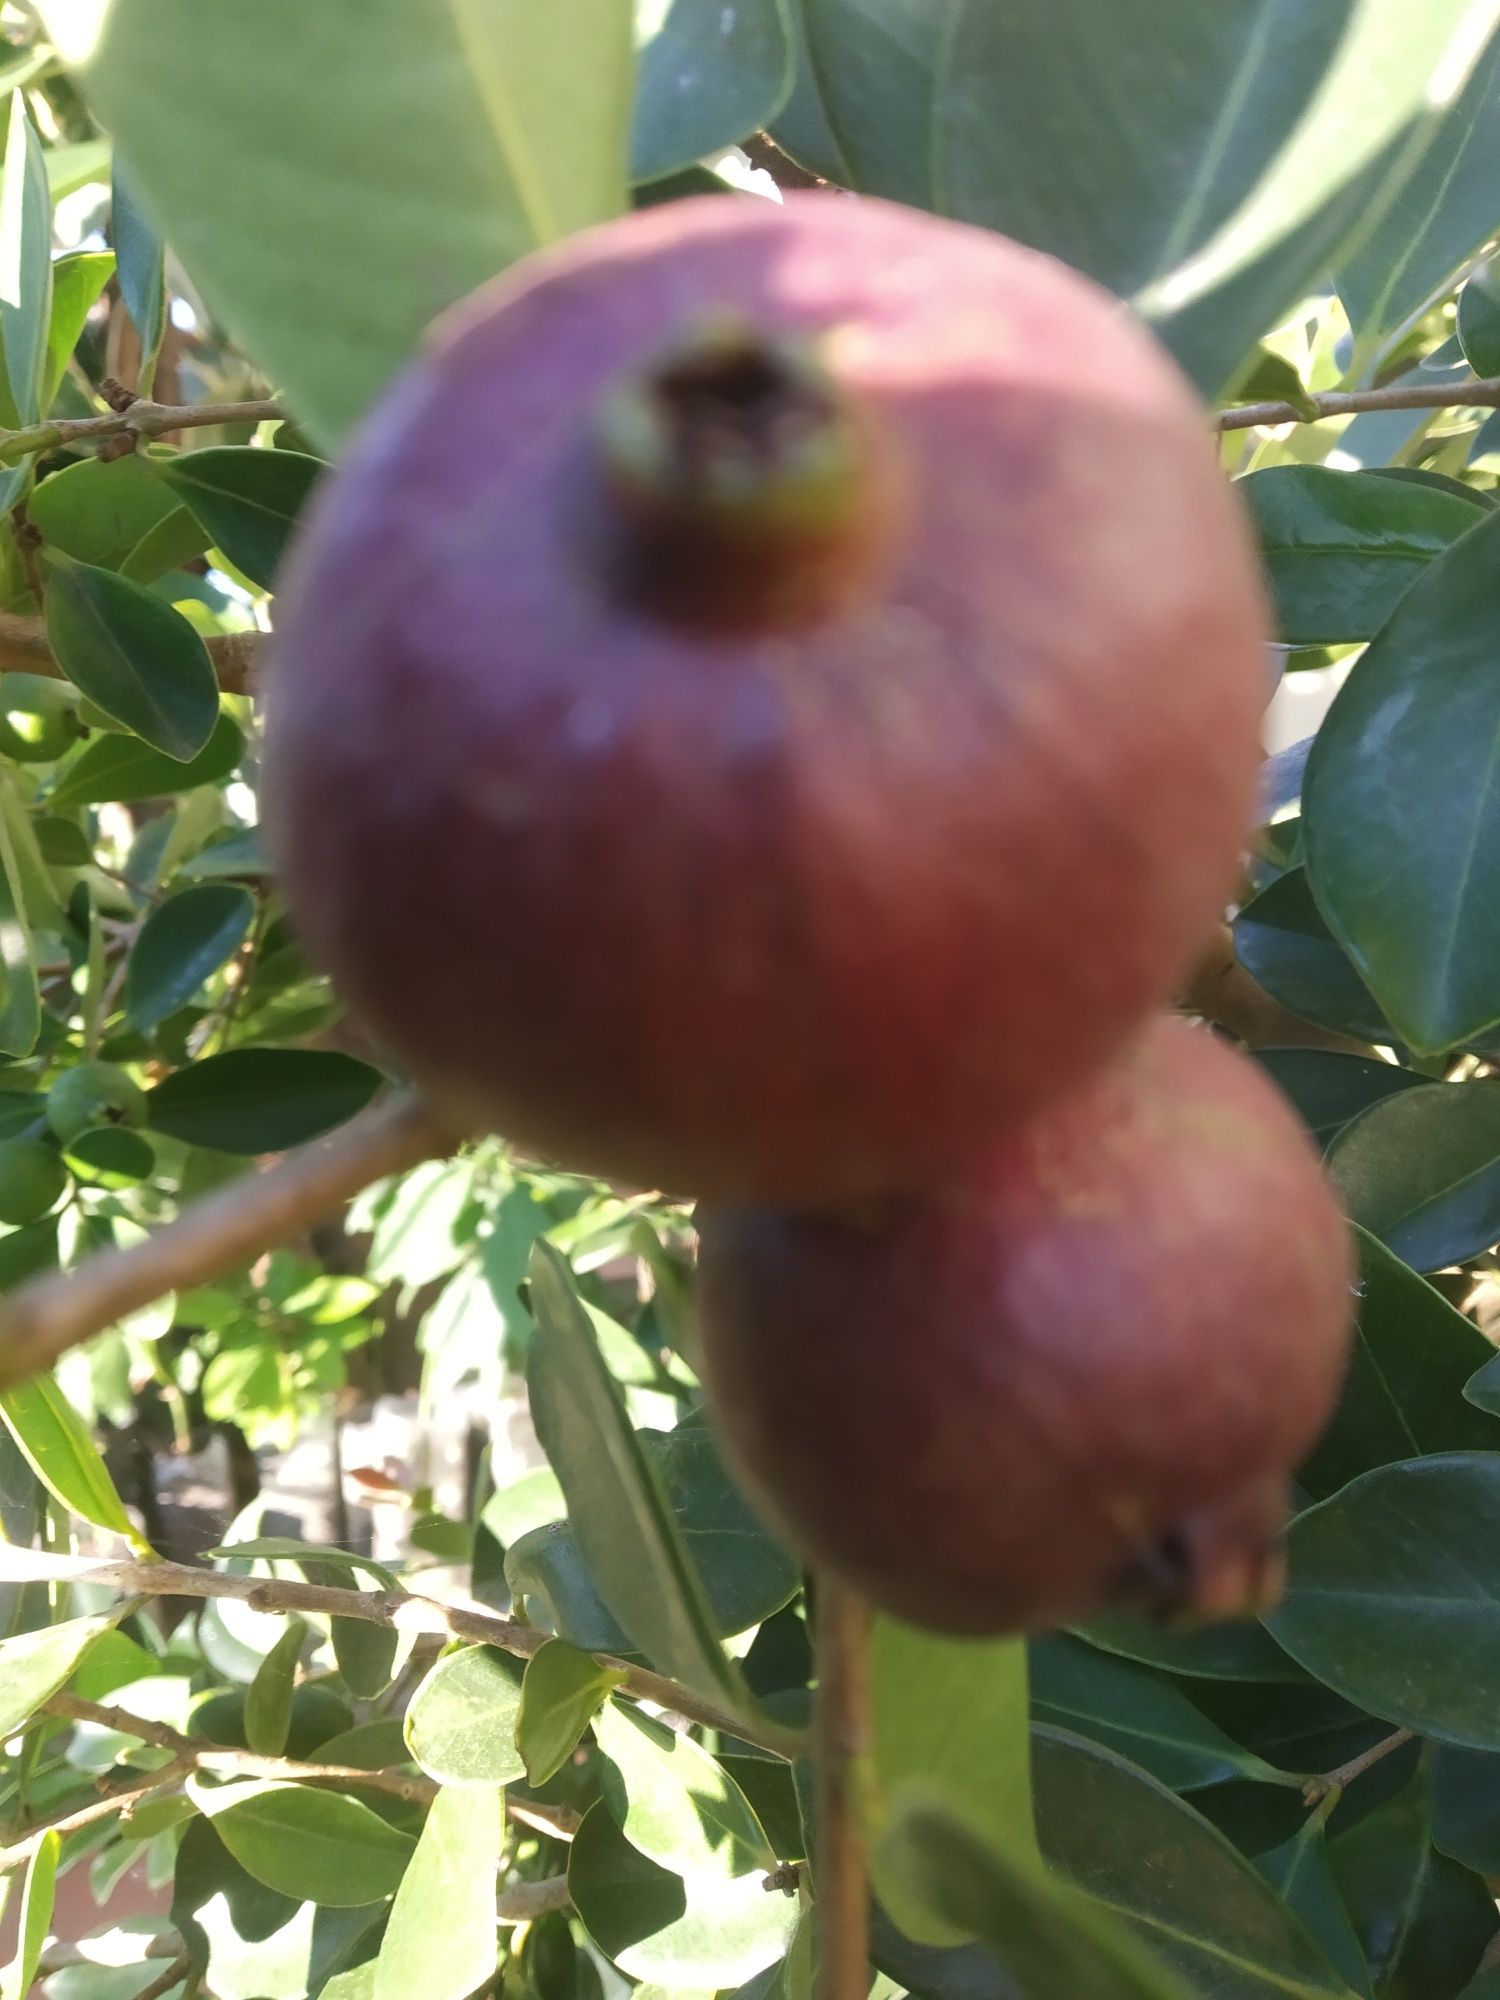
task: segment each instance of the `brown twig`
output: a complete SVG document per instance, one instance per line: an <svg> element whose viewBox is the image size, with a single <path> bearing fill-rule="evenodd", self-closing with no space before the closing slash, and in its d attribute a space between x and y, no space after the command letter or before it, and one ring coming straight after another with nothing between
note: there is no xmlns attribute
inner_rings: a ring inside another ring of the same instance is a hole
<svg viewBox="0 0 1500 2000"><path fill-rule="evenodd" d="M43 620L12 612L0 611L0 671L26 672L43 678L67 679L51 648ZM259 630L210 636L204 641L214 664L221 689L231 694L253 691L255 667L269 636Z"/></svg>
<svg viewBox="0 0 1500 2000"><path fill-rule="evenodd" d="M1304 1802L1310 1807L1316 1806L1335 1791L1341 1791L1366 1771L1414 1739L1415 1732L1404 1727L1396 1731L1359 1755L1331 1771L1309 1779L1303 1789Z"/></svg>
<svg viewBox="0 0 1500 2000"><path fill-rule="evenodd" d="M21 1285L0 1302L0 1388L50 1367L67 1350L169 1292L204 1283L287 1241L374 1182L455 1147L458 1133L415 1095L401 1093L364 1112L331 1135L289 1153L258 1175L241 1179L189 1206L170 1224L130 1247L99 1252L66 1273L50 1273Z"/></svg>
<svg viewBox="0 0 1500 2000"><path fill-rule="evenodd" d="M497 1915L500 1922L511 1924L530 1922L550 1913L571 1908L571 1897L566 1876L559 1875L532 1882L520 1882L511 1884L500 1891L497 1902Z"/></svg>
<svg viewBox="0 0 1500 2000"><path fill-rule="evenodd" d="M860 1790L863 1766L870 1753L870 1703L867 1654L869 1611L863 1600L824 1573L817 1580L816 1625L817 1690L814 1715L817 1810L815 1832L814 1889L817 2000L865 2000L869 1985L869 1894Z"/></svg>
<svg viewBox="0 0 1500 2000"><path fill-rule="evenodd" d="M275 1614L298 1612L344 1617L406 1633L427 1633L492 1645L523 1659L533 1656L551 1636L517 1621L402 1591L360 1591L281 1578L270 1579L196 1568L164 1561L76 1556L0 1543L0 1582L63 1580L103 1585L132 1596L238 1600L259 1611ZM732 1715L670 1679L602 1654L599 1663L619 1676L622 1691L631 1697L685 1717L692 1724L735 1736L781 1756L794 1757L805 1747L800 1735L762 1719Z"/></svg>
<svg viewBox="0 0 1500 2000"><path fill-rule="evenodd" d="M120 410L88 418L50 421L14 430L0 430L0 463L14 463L27 456L76 444L85 444L116 437L153 438L189 428L282 420L286 412L272 399L179 406L164 405L139 397Z"/></svg>
<svg viewBox="0 0 1500 2000"><path fill-rule="evenodd" d="M1472 377L1436 384L1395 384L1378 388L1308 394L1303 405L1276 399L1219 410L1213 417L1213 428L1220 433L1267 425L1316 422L1333 417L1388 410L1432 410L1453 407L1500 408L1500 377Z"/></svg>
<svg viewBox="0 0 1500 2000"><path fill-rule="evenodd" d="M48 1833L69 1834L86 1828L118 1814L127 1816L147 1799L178 1784L186 1774L187 1766L174 1764L151 1772L140 1784L107 1792L86 1805L61 1814L28 1830L22 1838L0 1849L0 1877L28 1863Z"/></svg>
<svg viewBox="0 0 1500 2000"><path fill-rule="evenodd" d="M1236 956L1232 933L1227 925L1220 925L1198 962L1178 998L1178 1005L1228 1032L1251 1047L1296 1046L1372 1055L1370 1046L1312 1023L1288 1009L1262 988Z"/></svg>
<svg viewBox="0 0 1500 2000"><path fill-rule="evenodd" d="M175 1930L156 1934L116 1933L116 1938L125 1937L138 1948L138 1954L127 1960L120 1959L110 1950L107 1955L89 1951L87 1939L81 1944L55 1942L46 1946L38 1961L37 1978L44 1979L61 1970L81 1966L115 1969L124 1965L141 1966L151 1962L176 1958L183 1949L182 1940Z"/></svg>
<svg viewBox="0 0 1500 2000"><path fill-rule="evenodd" d="M134 2000L158 2000L187 1978L192 1970L192 1961L184 1950L134 1996Z"/></svg>

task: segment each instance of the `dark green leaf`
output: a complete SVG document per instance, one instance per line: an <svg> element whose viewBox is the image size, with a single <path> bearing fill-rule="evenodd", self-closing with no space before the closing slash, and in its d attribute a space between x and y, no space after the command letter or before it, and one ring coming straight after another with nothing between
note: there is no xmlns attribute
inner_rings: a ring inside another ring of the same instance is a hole
<svg viewBox="0 0 1500 2000"><path fill-rule="evenodd" d="M264 589L271 590L284 551L314 484L328 468L321 459L294 452L243 447L206 448L151 460L155 472L196 518L212 542L247 579Z"/></svg>
<svg viewBox="0 0 1500 2000"><path fill-rule="evenodd" d="M621 1675L603 1667L590 1655L555 1639L542 1646L525 1667L515 1737L528 1782L535 1787L546 1783L565 1765Z"/></svg>
<svg viewBox="0 0 1500 2000"><path fill-rule="evenodd" d="M1329 930L1315 902L1304 869L1294 867L1277 878L1242 907L1233 924L1235 954L1257 982L1293 1012L1317 1024L1362 1040L1389 1042L1393 1033L1365 984Z"/></svg>
<svg viewBox="0 0 1500 2000"><path fill-rule="evenodd" d="M1322 1947L1337 1970L1357 1995L1369 1993L1369 1970L1329 1864L1325 1823L1321 1816L1311 1814L1297 1833L1276 1849L1256 1857L1257 1868Z"/></svg>
<svg viewBox="0 0 1500 2000"><path fill-rule="evenodd" d="M1303 834L1308 876L1324 918L1403 1040L1423 1053L1442 1050L1481 1035L1500 1015L1500 704L1495 701L1493 667L1493 580L1500 557L1500 514L1491 513L1429 565L1349 675L1317 736L1303 787Z"/></svg>
<svg viewBox="0 0 1500 2000"><path fill-rule="evenodd" d="M104 1188L117 1189L138 1184L150 1178L156 1166L156 1156L150 1141L141 1133L124 1127L101 1126L81 1133L64 1147L64 1157L70 1170L81 1180Z"/></svg>
<svg viewBox="0 0 1500 2000"><path fill-rule="evenodd" d="M1500 1078L1456 1084L1436 1083L1401 1093L1374 1105L1343 1130L1330 1151L1329 1164L1352 1218L1418 1271L1430 1271L1473 1257L1500 1239Z"/></svg>
<svg viewBox="0 0 1500 2000"><path fill-rule="evenodd" d="M1487 1752L1439 1744L1431 1757L1432 1841L1442 1853L1486 1877L1500 1875L1500 1752Z"/></svg>
<svg viewBox="0 0 1500 2000"><path fill-rule="evenodd" d="M4 360L5 395L0 411L10 426L36 423L40 415L52 297L52 207L44 153L29 111L26 91L16 90L10 94L8 131L0 190L0 347Z"/></svg>
<svg viewBox="0 0 1500 2000"><path fill-rule="evenodd" d="M149 394L166 320L165 246L154 224L141 209L128 168L117 156L112 163L112 188L110 234L117 261L120 296L139 337L141 354L140 393Z"/></svg>
<svg viewBox="0 0 1500 2000"><path fill-rule="evenodd" d="M118 574L54 554L50 558L45 602L48 640L69 678L98 707L163 754L185 765L207 747L220 709L214 667L201 637L169 603Z"/></svg>
<svg viewBox="0 0 1500 2000"><path fill-rule="evenodd" d="M211 1792L199 1786L194 1793L201 1810L211 1814L216 1832L232 1856L261 1884L296 1900L338 1907L353 1907L377 1901L394 1891L411 1857L414 1843L360 1800L330 1790L286 1784L231 1785Z"/></svg>
<svg viewBox="0 0 1500 2000"><path fill-rule="evenodd" d="M149 459L137 453L110 461L95 456L66 465L40 482L28 503L28 517L52 547L78 561L114 571L140 584L148 584L203 552L207 538L194 518L151 471Z"/></svg>
<svg viewBox="0 0 1500 2000"><path fill-rule="evenodd" d="M1477 375L1489 378L1500 373L1500 270L1492 258L1482 264L1470 275L1459 296L1457 312L1457 332L1466 358Z"/></svg>
<svg viewBox="0 0 1500 2000"><path fill-rule="evenodd" d="M1326 1148L1351 1120L1374 1103L1424 1082L1421 1076L1391 1063L1332 1051L1289 1047L1254 1050L1255 1059L1266 1069L1293 1104L1320 1145Z"/></svg>
<svg viewBox="0 0 1500 2000"><path fill-rule="evenodd" d="M1267 1620L1278 1640L1324 1683L1376 1715L1433 1737L1482 1749L1500 1749L1500 1717L1481 1666L1500 1644L1500 1454L1471 1453L1430 1457L1375 1469L1298 1518L1290 1530L1291 1582L1286 1598Z"/></svg>
<svg viewBox="0 0 1500 2000"><path fill-rule="evenodd" d="M226 882L182 890L150 911L130 953L125 990L127 1010L137 1025L149 1031L192 1000L205 981L231 958L248 934L254 916L255 902L246 889Z"/></svg>
<svg viewBox="0 0 1500 2000"><path fill-rule="evenodd" d="M151 1128L191 1144L242 1155L285 1150L345 1122L368 1104L383 1082L379 1071L339 1051L252 1048L207 1058L172 1074L147 1095Z"/></svg>
<svg viewBox="0 0 1500 2000"><path fill-rule="evenodd" d="M68 1184L70 1178L55 1147L35 1138L19 1137L0 1141L0 1221L14 1226L35 1223L53 1210Z"/></svg>
<svg viewBox="0 0 1500 2000"><path fill-rule="evenodd" d="M434 1665L412 1699L406 1722L406 1742L418 1765L441 1784L496 1786L523 1777L526 1771L515 1741L522 1692L519 1675L505 1656L489 1646L469 1646L447 1655Z"/></svg>
<svg viewBox="0 0 1500 2000"><path fill-rule="evenodd" d="M1334 471L1322 465L1285 465L1251 473L1236 488L1248 506L1259 539L1282 641L1296 647L1371 639L1425 567L1482 516L1483 502L1420 484L1392 481L1370 472Z"/></svg>
<svg viewBox="0 0 1500 2000"><path fill-rule="evenodd" d="M337 1665L350 1694L363 1699L374 1699L390 1685L399 1642L398 1633L369 1623L334 1616L330 1621L330 1635Z"/></svg>
<svg viewBox="0 0 1500 2000"><path fill-rule="evenodd" d="M568 1882L577 1913L594 1944L634 1979L651 1980L672 1991L701 1992L737 1986L783 1955L796 1921L796 1902L766 1892L759 1874L701 1876L688 1881L658 1866L624 1839L603 1801L590 1808L569 1851Z"/></svg>
<svg viewBox="0 0 1500 2000"><path fill-rule="evenodd" d="M1143 1619L1120 1615L1095 1620L1079 1630L1079 1636L1111 1653L1184 1676L1268 1684L1296 1683L1305 1680L1305 1675L1259 1624L1250 1620L1228 1621L1195 1629L1173 1630Z"/></svg>
<svg viewBox="0 0 1500 2000"><path fill-rule="evenodd" d="M284 1631L263 1659L245 1695L244 1722L247 1747L260 1756L280 1756L285 1748L290 1725L296 1670L307 1633L301 1619L289 1618Z"/></svg>
<svg viewBox="0 0 1500 2000"><path fill-rule="evenodd" d="M65 767L48 801L53 810L106 801L127 803L183 792L195 786L217 782L231 774L240 761L244 746L242 734L231 716L221 713L202 752L185 764L132 737L109 734L94 739Z"/></svg>
<svg viewBox="0 0 1500 2000"><path fill-rule="evenodd" d="M593 1328L574 1291L565 1264L546 1243L538 1241L531 1261L531 1298L537 1322L528 1357L528 1384L536 1429L567 1499L572 1529L600 1596L639 1648L665 1673L733 1705L741 1698L738 1676L723 1654L704 1586L678 1531L660 1477L631 1429L619 1389L603 1363Z"/></svg>
<svg viewBox="0 0 1500 2000"><path fill-rule="evenodd" d="M631 137L631 175L636 181L655 180L741 139L767 123L784 102L792 83L792 49L781 0L738 0L728 8L718 0L646 0L636 8L639 42L635 101Z"/></svg>

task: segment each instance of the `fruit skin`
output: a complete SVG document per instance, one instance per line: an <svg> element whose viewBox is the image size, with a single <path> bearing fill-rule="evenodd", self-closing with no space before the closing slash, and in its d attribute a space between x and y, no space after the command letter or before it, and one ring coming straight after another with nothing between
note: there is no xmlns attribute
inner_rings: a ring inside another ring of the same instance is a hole
<svg viewBox="0 0 1500 2000"><path fill-rule="evenodd" d="M1354 1277L1348 1232L1318 1158L1289 1106L1250 1061L1200 1029L1158 1022L1121 1061L1047 1111L1026 1134L998 1142L941 1186L855 1218L732 1209L700 1211L700 1364L722 1440L751 1494L809 1559L845 1576L881 1607L923 1625L971 1634L1042 1628L1117 1607L1216 1616L1263 1604L1280 1581L1273 1548L1285 1511L1287 1477L1330 1416L1345 1366Z"/></svg>
<svg viewBox="0 0 1500 2000"><path fill-rule="evenodd" d="M716 197L642 210L534 260L448 317L321 495L279 598L263 797L266 828L306 943L377 1040L459 1114L572 1164L683 1192L813 1202L911 1184L1055 1094L1062 1076L1103 1060L1174 986L1229 892L1250 815L1263 693L1265 614L1252 550L1190 390L1119 304L1061 265L986 232L868 199L809 192L773 203ZM599 413L621 389L724 315L770 339L809 342L879 435L902 516L857 589L807 623L722 630L633 607L599 550L618 531L599 464Z"/></svg>

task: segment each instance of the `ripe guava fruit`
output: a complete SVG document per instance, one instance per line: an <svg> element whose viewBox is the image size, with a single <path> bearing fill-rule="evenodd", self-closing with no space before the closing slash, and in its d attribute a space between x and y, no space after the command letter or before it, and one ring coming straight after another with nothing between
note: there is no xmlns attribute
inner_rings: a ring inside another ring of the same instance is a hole
<svg viewBox="0 0 1500 2000"><path fill-rule="evenodd" d="M934 1187L844 1216L730 1208L700 1211L700 1363L721 1437L748 1490L797 1547L895 1614L938 1629L978 1633L1041 1628L1112 1608L1219 1617L1266 1603L1276 1590L1289 1474L1330 1416L1345 1366L1354 1279L1347 1229L1316 1154L1284 1099L1249 1060L1203 1031L1170 1020L1155 1025L1118 1061Z"/></svg>
<svg viewBox="0 0 1500 2000"><path fill-rule="evenodd" d="M456 1113L570 1164L677 1191L815 1203L910 1184L1056 1093L1061 1076L1104 1059L1183 973L1230 889L1252 809L1266 618L1252 549L1191 391L1121 305L1063 266L990 233L871 200L816 193L671 203L602 226L532 260L446 317L318 499L278 600L265 762L265 825L307 945L387 1052Z"/></svg>

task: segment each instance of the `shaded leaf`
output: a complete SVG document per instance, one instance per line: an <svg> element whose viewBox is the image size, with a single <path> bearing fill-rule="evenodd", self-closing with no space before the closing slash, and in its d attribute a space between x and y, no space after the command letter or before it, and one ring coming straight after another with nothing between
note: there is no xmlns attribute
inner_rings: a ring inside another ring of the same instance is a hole
<svg viewBox="0 0 1500 2000"><path fill-rule="evenodd" d="M1392 1031L1353 964L1330 932L1314 900L1305 870L1297 867L1286 871L1243 905L1233 921L1235 954L1257 983L1290 1010L1305 1019L1360 1040L1390 1042Z"/></svg>
<svg viewBox="0 0 1500 2000"><path fill-rule="evenodd" d="M205 981L232 957L248 934L254 916L255 902L248 891L234 884L210 884L180 891L150 911L132 948L128 964L125 992L127 1010L138 1026L150 1030L191 1001Z"/></svg>
<svg viewBox="0 0 1500 2000"><path fill-rule="evenodd" d="M48 185L46 160L22 89L10 93L8 130L0 189L0 347L4 360L4 421L12 426L36 423L40 415L52 297L52 197Z"/></svg>
<svg viewBox="0 0 1500 2000"><path fill-rule="evenodd" d="M1288 1047L1253 1050L1254 1057L1274 1079L1306 1123L1314 1139L1325 1149L1346 1125L1373 1103L1425 1082L1420 1075L1387 1062L1334 1051Z"/></svg>
<svg viewBox="0 0 1500 2000"><path fill-rule="evenodd" d="M285 1749L290 1725L296 1670L307 1632L300 1618L288 1618L284 1632L263 1659L244 1697L244 1725L247 1748L261 1756L280 1756Z"/></svg>
<svg viewBox="0 0 1500 2000"><path fill-rule="evenodd" d="M1456 1084L1429 1084L1378 1102L1344 1129L1329 1152L1329 1165L1352 1219L1415 1269L1428 1272L1473 1257L1500 1239L1500 1078Z"/></svg>
<svg viewBox="0 0 1500 2000"><path fill-rule="evenodd" d="M261 1154L296 1146L350 1119L368 1104L384 1081L377 1069L339 1051L249 1048L203 1059L169 1075L148 1094L148 1121L152 1129L189 1143L238 1154Z"/></svg>
<svg viewBox="0 0 1500 2000"><path fill-rule="evenodd" d="M242 733L230 715L221 713L203 750L189 762L180 762L133 737L108 734L94 738L66 765L48 802L54 810L104 801L128 803L182 792L194 786L217 782L229 776L238 765L244 748Z"/></svg>
<svg viewBox="0 0 1500 2000"><path fill-rule="evenodd" d="M636 0L638 63L630 149L631 175L637 181L657 179L741 139L770 122L791 88L793 53L780 0L646 0Z"/></svg>
<svg viewBox="0 0 1500 2000"><path fill-rule="evenodd" d="M64 466L41 481L28 502L28 516L50 546L80 562L115 572L146 585L202 553L207 540L198 523L150 471L150 458L134 453L111 461L94 456Z"/></svg>
<svg viewBox="0 0 1500 2000"><path fill-rule="evenodd" d="M313 486L327 468L322 460L301 453L241 446L203 449L152 459L153 471L194 515L213 543L245 577L267 591L272 588L283 553Z"/></svg>
<svg viewBox="0 0 1500 2000"><path fill-rule="evenodd" d="M171 605L123 576L52 553L49 557L45 607L49 643L71 681L98 707L163 754L185 764L205 750L219 714L218 680L203 640Z"/></svg>

